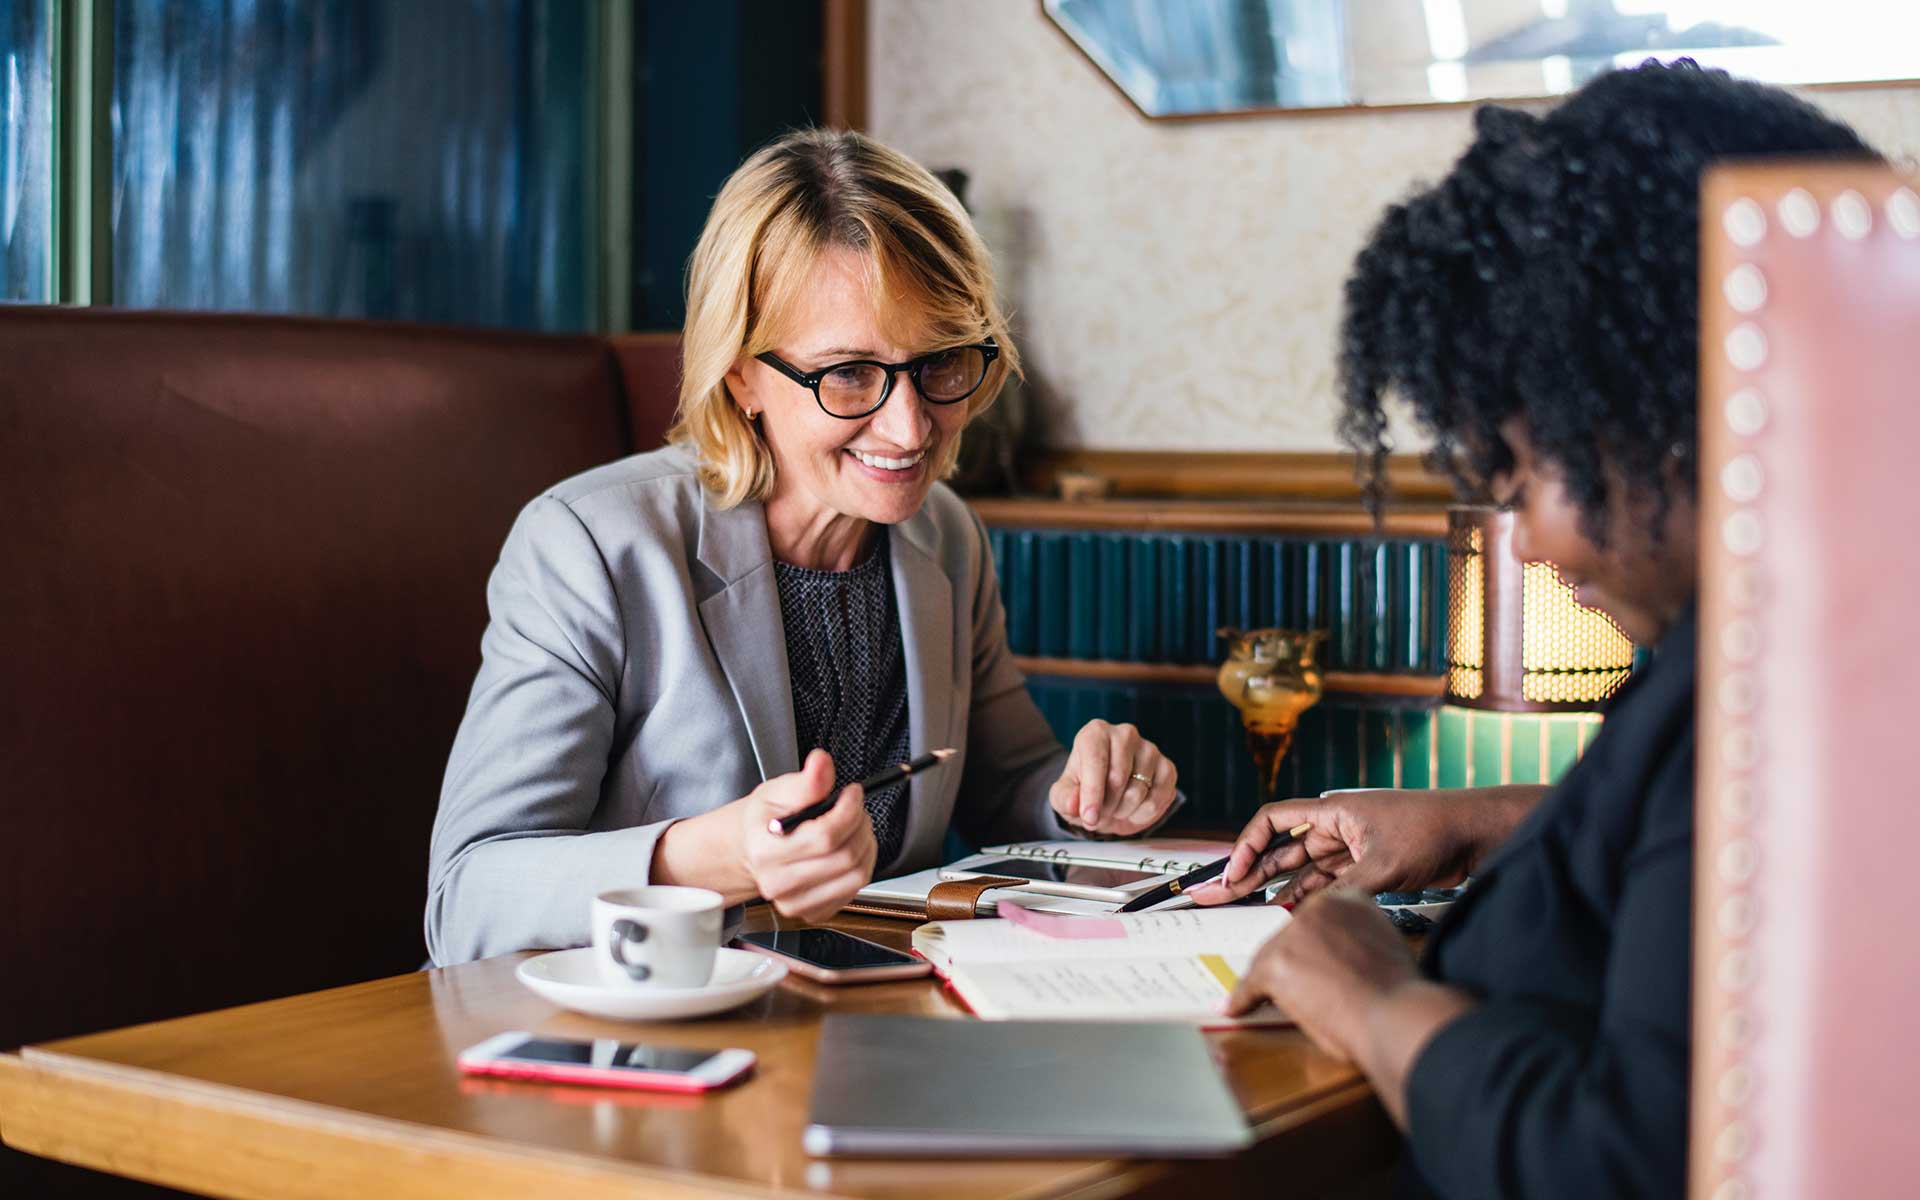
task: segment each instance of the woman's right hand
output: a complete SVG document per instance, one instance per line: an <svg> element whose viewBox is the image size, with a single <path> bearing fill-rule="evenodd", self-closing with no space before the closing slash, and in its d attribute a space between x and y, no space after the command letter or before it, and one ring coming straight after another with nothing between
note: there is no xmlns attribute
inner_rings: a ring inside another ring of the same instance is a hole
<svg viewBox="0 0 1920 1200"><path fill-rule="evenodd" d="M795 813L831 795L836 774L831 756L817 748L810 753L800 771L766 780L747 796L730 807L738 821L738 859L757 890L783 916L817 924L836 913L871 879L878 854L862 790L856 783L843 789L833 808L784 835L769 830L773 819Z"/></svg>
<svg viewBox="0 0 1920 1200"><path fill-rule="evenodd" d="M1369 789L1265 805L1241 833L1221 880L1188 890L1194 902L1204 905L1225 903L1256 891L1277 875L1296 872L1274 899L1287 904L1331 885L1372 893L1456 885L1465 880L1485 854L1505 838L1546 791L1544 787L1516 786L1479 789ZM1313 827L1299 838L1269 852L1274 837L1305 822Z"/></svg>

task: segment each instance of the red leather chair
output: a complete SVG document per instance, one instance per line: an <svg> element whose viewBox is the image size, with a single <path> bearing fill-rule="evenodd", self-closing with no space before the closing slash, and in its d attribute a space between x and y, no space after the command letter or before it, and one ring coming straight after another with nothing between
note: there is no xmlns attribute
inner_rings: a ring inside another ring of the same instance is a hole
<svg viewBox="0 0 1920 1200"><path fill-rule="evenodd" d="M1703 556L1691 1192L1702 1200L1912 1195L1912 1088L1920 1076L1920 969L1908 895L1920 839L1920 770L1914 761L1920 568L1920 469L1920 182L1887 168L1755 164L1717 170L1703 187L1701 471Z"/></svg>

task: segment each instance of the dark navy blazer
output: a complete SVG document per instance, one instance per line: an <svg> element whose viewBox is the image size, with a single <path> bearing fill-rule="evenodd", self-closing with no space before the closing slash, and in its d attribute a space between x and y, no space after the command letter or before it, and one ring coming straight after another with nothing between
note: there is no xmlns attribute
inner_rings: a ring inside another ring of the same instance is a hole
<svg viewBox="0 0 1920 1200"><path fill-rule="evenodd" d="M1408 1078L1409 1152L1402 1191L1450 1198L1682 1196L1687 1136L1693 815L1695 628L1691 611L1669 630L1652 658L1610 702L1601 731L1576 765L1477 873L1473 885L1430 937L1423 966L1431 977L1468 990L1481 1000L1480 1008L1444 1027L1420 1053Z"/></svg>

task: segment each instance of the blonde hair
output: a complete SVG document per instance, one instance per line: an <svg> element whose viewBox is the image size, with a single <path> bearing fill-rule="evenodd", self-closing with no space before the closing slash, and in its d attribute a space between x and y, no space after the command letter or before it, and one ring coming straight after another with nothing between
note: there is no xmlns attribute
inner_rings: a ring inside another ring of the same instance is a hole
<svg viewBox="0 0 1920 1200"><path fill-rule="evenodd" d="M937 347L995 339L1001 351L979 389L966 400L968 421L991 404L1009 375L1019 371L1018 355L995 294L990 255L954 194L924 168L872 139L851 131L811 129L792 132L755 152L733 173L717 197L689 264L682 347L683 367L678 409L667 441L692 448L711 501L722 509L771 495L775 473L772 452L730 395L724 379L737 363L773 349L821 254L832 249L851 249L867 257L870 286L890 338L932 337ZM944 447L934 477L951 475L959 450L957 437Z"/></svg>

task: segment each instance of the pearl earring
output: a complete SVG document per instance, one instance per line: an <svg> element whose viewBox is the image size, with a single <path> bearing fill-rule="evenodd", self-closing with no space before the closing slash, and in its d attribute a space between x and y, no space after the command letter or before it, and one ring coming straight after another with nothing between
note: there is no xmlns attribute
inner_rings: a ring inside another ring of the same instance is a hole
<svg viewBox="0 0 1920 1200"><path fill-rule="evenodd" d="M757 419L757 410L750 407L744 410L747 418L750 421Z"/></svg>

